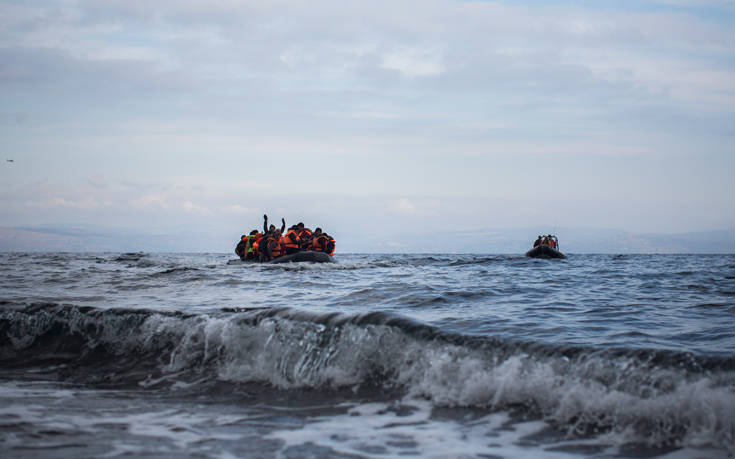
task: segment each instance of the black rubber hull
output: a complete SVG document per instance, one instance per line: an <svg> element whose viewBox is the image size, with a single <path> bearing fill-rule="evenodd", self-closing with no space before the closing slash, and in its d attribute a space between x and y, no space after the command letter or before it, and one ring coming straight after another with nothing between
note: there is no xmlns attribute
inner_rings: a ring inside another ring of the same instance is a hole
<svg viewBox="0 0 735 459"><path fill-rule="evenodd" d="M316 263L333 262L333 258L328 254L323 252L309 251L302 251L296 253L279 257L272 260L268 263L278 263L301 262L312 262Z"/></svg>
<svg viewBox="0 0 735 459"><path fill-rule="evenodd" d="M534 248L525 253L527 257L536 258L545 258L549 259L553 258L562 259L567 257L563 253L549 246L545 245L541 245Z"/></svg>

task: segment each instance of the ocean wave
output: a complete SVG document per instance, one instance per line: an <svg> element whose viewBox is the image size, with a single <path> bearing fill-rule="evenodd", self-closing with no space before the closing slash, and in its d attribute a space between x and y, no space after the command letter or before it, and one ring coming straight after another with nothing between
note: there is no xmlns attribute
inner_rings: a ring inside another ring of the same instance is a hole
<svg viewBox="0 0 735 459"><path fill-rule="evenodd" d="M587 347L567 347L454 334L399 316L378 312L355 315L310 313L289 308L227 309L207 314L190 314L134 309L102 309L53 304L36 304L28 306L4 305L0 315L0 363L5 368L48 368L56 377L80 383L153 386L168 382L215 380L238 384L265 383L277 390L303 389L330 390L347 388L428 400L434 405L494 409L521 408L577 435L616 431L627 440L657 444L718 445L735 452L735 359L652 349L604 350Z"/></svg>

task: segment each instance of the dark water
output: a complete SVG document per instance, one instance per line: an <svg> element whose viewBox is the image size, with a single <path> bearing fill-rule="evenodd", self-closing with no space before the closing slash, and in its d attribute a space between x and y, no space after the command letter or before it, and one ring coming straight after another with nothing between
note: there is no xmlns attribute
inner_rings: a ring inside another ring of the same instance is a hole
<svg viewBox="0 0 735 459"><path fill-rule="evenodd" d="M0 449L12 457L192 456L197 457L727 457L735 453L735 255L571 255L567 260L537 260L501 255L337 255L337 264L245 265L224 254L0 254Z"/></svg>

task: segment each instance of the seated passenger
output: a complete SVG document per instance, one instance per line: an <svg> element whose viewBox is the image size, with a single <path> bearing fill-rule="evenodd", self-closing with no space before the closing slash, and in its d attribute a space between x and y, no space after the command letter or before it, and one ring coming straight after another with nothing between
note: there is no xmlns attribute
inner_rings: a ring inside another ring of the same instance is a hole
<svg viewBox="0 0 735 459"><path fill-rule="evenodd" d="M240 240L236 246L235 251L235 252L239 257L242 260L246 259L245 258L245 252L248 240L248 236L246 235L242 235Z"/></svg>
<svg viewBox="0 0 735 459"><path fill-rule="evenodd" d="M327 248L326 252L331 256L334 256L335 249L336 245L336 242L333 237L325 233L324 234L328 240L327 244Z"/></svg>
<svg viewBox="0 0 735 459"><path fill-rule="evenodd" d="M298 228L295 224L288 231L283 238L283 244L285 248L285 253L288 254L299 252L301 248L301 240L298 234Z"/></svg>
<svg viewBox="0 0 735 459"><path fill-rule="evenodd" d="M297 226L298 228L298 235L301 241L301 249L307 249L311 242L312 235L312 231L304 226L304 224L300 222Z"/></svg>
<svg viewBox="0 0 735 459"><path fill-rule="evenodd" d="M261 261L270 261L285 254L285 251L283 245L283 239L280 230L276 229L273 233L268 233L264 236L259 245L260 257Z"/></svg>
<svg viewBox="0 0 735 459"><path fill-rule="evenodd" d="M256 230L252 230L248 236L247 240L247 244L245 250L245 259L257 259L256 254L257 255L256 251L255 242L263 235Z"/></svg>
<svg viewBox="0 0 735 459"><path fill-rule="evenodd" d="M320 252L327 252L328 238L322 232L321 228L316 228L313 233L311 239L309 247L308 245L309 250Z"/></svg>

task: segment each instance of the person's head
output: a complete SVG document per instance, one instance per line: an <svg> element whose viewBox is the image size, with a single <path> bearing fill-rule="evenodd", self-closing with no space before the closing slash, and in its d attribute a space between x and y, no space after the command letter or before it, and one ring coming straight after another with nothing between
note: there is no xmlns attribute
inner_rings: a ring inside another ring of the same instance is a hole
<svg viewBox="0 0 735 459"><path fill-rule="evenodd" d="M318 227L314 230L313 235L314 236L318 236L322 233L322 229Z"/></svg>
<svg viewBox="0 0 735 459"><path fill-rule="evenodd" d="M258 231L259 230L255 229L251 231L250 234L250 235L254 235L258 234Z"/></svg>
<svg viewBox="0 0 735 459"><path fill-rule="evenodd" d="M299 230L303 230L305 226L303 222L299 222L296 226Z"/></svg>
<svg viewBox="0 0 735 459"><path fill-rule="evenodd" d="M281 235L281 230L278 228L276 228L273 233L276 238L279 238Z"/></svg>
<svg viewBox="0 0 735 459"><path fill-rule="evenodd" d="M274 224L271 224L269 227L269 232L271 232L272 233L276 228Z"/></svg>

